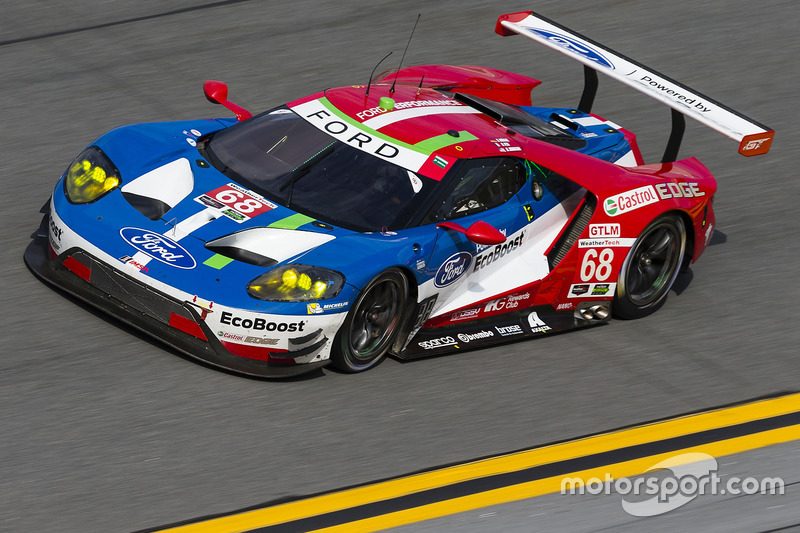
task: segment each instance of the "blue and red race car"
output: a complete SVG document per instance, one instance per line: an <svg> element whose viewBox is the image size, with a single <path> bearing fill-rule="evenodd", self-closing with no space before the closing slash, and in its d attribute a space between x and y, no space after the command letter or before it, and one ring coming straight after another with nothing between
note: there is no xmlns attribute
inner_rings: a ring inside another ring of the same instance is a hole
<svg viewBox="0 0 800 533"><path fill-rule="evenodd" d="M636 319L660 308L680 270L701 256L716 224L711 201L718 186L709 171L695 158L677 160L685 114L737 140L743 156L767 153L775 132L687 87L537 14L525 12L500 16L495 30L501 35L520 34L583 63L586 83L577 107L549 108L532 106L531 91L541 82L529 77L486 67L435 65L407 67L381 76L367 84L328 89L256 115L229 101L224 83L206 82L206 97L232 110L237 118L131 125L104 134L77 156L60 178L46 207L42 227L25 253L26 263L37 276L192 356L244 374L270 377L295 375L331 364L350 373L371 368L389 353L404 359L462 350L603 323L613 316ZM673 128L662 162L644 164L633 133L591 112L599 71L672 107Z"/></svg>

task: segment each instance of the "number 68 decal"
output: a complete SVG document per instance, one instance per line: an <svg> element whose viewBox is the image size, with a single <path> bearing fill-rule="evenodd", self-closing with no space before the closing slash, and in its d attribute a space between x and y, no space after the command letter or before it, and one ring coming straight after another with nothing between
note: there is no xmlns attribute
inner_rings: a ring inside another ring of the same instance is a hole
<svg viewBox="0 0 800 533"><path fill-rule="evenodd" d="M610 277L612 270L612 262L614 258L614 251L610 248L605 248L599 251L597 249L591 248L585 252L580 269L580 276L582 281L591 281L596 279L598 281L604 281Z"/></svg>
<svg viewBox="0 0 800 533"><path fill-rule="evenodd" d="M233 184L229 184L206 193L206 195L219 202L225 206L234 210L245 217L251 218L275 208L275 205L265 200L246 190L241 189Z"/></svg>

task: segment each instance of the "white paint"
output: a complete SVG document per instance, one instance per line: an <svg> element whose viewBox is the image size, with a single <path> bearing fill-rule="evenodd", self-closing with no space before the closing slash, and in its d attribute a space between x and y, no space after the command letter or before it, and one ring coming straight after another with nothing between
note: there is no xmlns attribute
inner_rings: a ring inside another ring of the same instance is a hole
<svg viewBox="0 0 800 533"><path fill-rule="evenodd" d="M614 164L625 167L633 167L638 166L634 153L631 149L629 151L614 162Z"/></svg>
<svg viewBox="0 0 800 533"><path fill-rule="evenodd" d="M413 118L444 114L479 114L480 111L469 106L464 105L456 106L433 106L427 107L411 108L394 111L379 115L362 122L363 125L376 130L395 123Z"/></svg>
<svg viewBox="0 0 800 533"><path fill-rule="evenodd" d="M192 192L194 185L194 178L188 159L181 158L161 166L144 174L124 185L121 189L123 193L130 193L159 200L173 208Z"/></svg>
<svg viewBox="0 0 800 533"><path fill-rule="evenodd" d="M219 246L229 246L249 251L265 257L271 258L281 262L297 255L303 253L335 239L333 235L322 234L308 231L274 228L258 227L231 234L208 243L208 245Z"/></svg>

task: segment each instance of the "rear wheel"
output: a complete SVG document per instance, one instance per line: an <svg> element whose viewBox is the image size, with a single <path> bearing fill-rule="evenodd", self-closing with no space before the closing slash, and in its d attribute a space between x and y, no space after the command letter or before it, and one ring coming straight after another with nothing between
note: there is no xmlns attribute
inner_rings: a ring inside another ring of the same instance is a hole
<svg viewBox="0 0 800 533"><path fill-rule="evenodd" d="M373 279L363 290L348 314L335 339L332 354L332 362L335 367L346 372L358 372L366 370L378 364L385 356L393 342L399 328L408 298L408 283L406 278L398 269L390 269Z"/></svg>
<svg viewBox="0 0 800 533"><path fill-rule="evenodd" d="M656 220L645 229L632 246L625 260L618 281L613 311L616 318L633 319L646 316L656 311L665 301L668 293L677 277L684 258L686 245L686 230L682 219L676 215L668 215Z"/></svg>

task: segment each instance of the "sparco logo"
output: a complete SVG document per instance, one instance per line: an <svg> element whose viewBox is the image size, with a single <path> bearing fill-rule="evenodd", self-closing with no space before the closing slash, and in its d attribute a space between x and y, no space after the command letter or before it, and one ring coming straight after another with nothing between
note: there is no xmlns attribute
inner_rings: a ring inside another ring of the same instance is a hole
<svg viewBox="0 0 800 533"><path fill-rule="evenodd" d="M465 274L472 261L472 255L467 252L457 252L446 259L437 272L434 279L434 286L441 288L450 285L456 281Z"/></svg>
<svg viewBox="0 0 800 533"><path fill-rule="evenodd" d="M489 265L520 247L523 241L525 232L523 230L517 237L510 241L504 243L500 245L496 245L491 252L484 253L483 255L477 257L475 262L474 271L477 271Z"/></svg>
<svg viewBox="0 0 800 533"><path fill-rule="evenodd" d="M419 346L427 350L434 349L442 347L451 346L456 344L456 340L450 336L444 336L446 337L435 338L424 341L418 342Z"/></svg>
<svg viewBox="0 0 800 533"><path fill-rule="evenodd" d="M457 335L458 339L463 342L467 343L473 340L483 339L494 336L493 332L489 331L481 331L471 334L461 333Z"/></svg>
<svg viewBox="0 0 800 533"><path fill-rule="evenodd" d="M648 185L639 188L624 192L608 198L604 201L604 209L606 214L612 217L620 215L659 201L659 199L653 186Z"/></svg>
<svg viewBox="0 0 800 533"><path fill-rule="evenodd" d="M176 242L160 234L139 228L131 227L125 227L120 230L120 236L129 244L141 252L156 260L171 266L182 269L192 269L196 267L196 262L189 252Z"/></svg>
<svg viewBox="0 0 800 533"><path fill-rule="evenodd" d="M530 28L531 32L544 38L549 42L555 45L568 50L587 59L612 70L615 68L613 64L599 52L588 45L580 42L573 38L547 30L535 28Z"/></svg>
<svg viewBox="0 0 800 533"><path fill-rule="evenodd" d="M263 318L243 318L236 316L229 312L222 312L220 320L222 324L230 325L256 331L302 332L305 325L303 321L290 323L276 322L268 322Z"/></svg>

